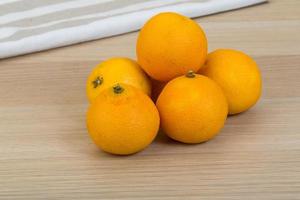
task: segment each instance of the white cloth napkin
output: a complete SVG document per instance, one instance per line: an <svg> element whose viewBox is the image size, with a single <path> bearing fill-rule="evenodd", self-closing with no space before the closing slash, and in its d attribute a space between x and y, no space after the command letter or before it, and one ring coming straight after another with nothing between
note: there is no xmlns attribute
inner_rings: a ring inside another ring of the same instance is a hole
<svg viewBox="0 0 300 200"><path fill-rule="evenodd" d="M267 0L146 0L48 0L0 0L0 58L10 57L78 43L120 34L132 31L137 30L152 16L160 12L168 11L177 12L190 17L196 17L239 8L264 2Z"/></svg>

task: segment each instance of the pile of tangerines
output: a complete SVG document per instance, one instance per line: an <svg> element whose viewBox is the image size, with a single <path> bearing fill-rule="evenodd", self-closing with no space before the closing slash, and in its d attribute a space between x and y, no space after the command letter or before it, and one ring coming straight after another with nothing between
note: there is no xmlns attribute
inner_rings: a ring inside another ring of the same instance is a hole
<svg viewBox="0 0 300 200"><path fill-rule="evenodd" d="M122 155L133 154L146 148L155 138L160 127L164 133L174 140L185 143L202 143L212 138L222 129L228 115L241 113L254 105L260 97L261 91L261 76L255 61L245 54L239 51L227 49L219 49L207 54L207 41L205 33L196 22L180 14L167 12L158 14L147 21L138 35L136 52L137 56L137 62L128 58L111 58L97 65L88 77L87 84L87 94L90 104L87 114L87 125L89 134L97 146L106 152Z"/></svg>

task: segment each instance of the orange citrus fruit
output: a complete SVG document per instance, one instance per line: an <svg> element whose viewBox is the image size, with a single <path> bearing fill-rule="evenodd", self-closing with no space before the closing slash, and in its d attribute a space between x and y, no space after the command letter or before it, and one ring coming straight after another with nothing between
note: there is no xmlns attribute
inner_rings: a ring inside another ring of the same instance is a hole
<svg viewBox="0 0 300 200"><path fill-rule="evenodd" d="M150 96L151 94L151 85L150 81L147 76L140 67L135 61L128 58L111 58L97 65L93 70L89 76L87 81L86 88L88 100L92 103L96 97L105 89L110 87L118 83L123 83L131 85L141 90L145 93Z"/></svg>
<svg viewBox="0 0 300 200"><path fill-rule="evenodd" d="M198 71L204 63L207 55L207 40L205 34L200 26L194 21L186 17L176 13L166 12L157 15L148 20L141 30L138 36L136 53L137 53L138 62L147 74L154 79L164 82L168 81L178 76L183 75L189 70Z"/></svg>
<svg viewBox="0 0 300 200"><path fill-rule="evenodd" d="M214 137L221 129L224 125L228 112L228 107L225 95L224 95L222 90L213 80L201 75L197 75L192 72L190 72L185 76L178 77L167 83L157 100L156 104L160 114L161 120L161 127L166 134L173 139L185 143L197 143L204 142Z"/></svg>
<svg viewBox="0 0 300 200"><path fill-rule="evenodd" d="M90 135L96 145L106 152L122 155L133 154L147 147L154 139L159 129L159 114L154 104L148 96L140 90L132 86L124 84L119 84L106 89L101 92L90 106L87 113L87 127Z"/></svg>
<svg viewBox="0 0 300 200"><path fill-rule="evenodd" d="M219 84L223 90L225 95L227 98L229 106L229 114L236 114L244 111L248 109L254 105L258 100L261 94L262 82L260 72L257 65L254 60L247 55L239 51L227 49L219 49L209 54L205 65L199 72L204 75L207 76Z"/></svg>

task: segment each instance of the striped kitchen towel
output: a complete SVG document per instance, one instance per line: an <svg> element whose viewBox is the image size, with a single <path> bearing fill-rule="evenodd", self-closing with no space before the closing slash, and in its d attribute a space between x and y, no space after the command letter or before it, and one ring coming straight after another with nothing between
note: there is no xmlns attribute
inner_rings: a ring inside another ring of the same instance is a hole
<svg viewBox="0 0 300 200"><path fill-rule="evenodd" d="M167 11L177 12L190 17L196 17L239 8L264 2L267 0L146 0L48 0L0 0L0 58L15 56L44 50L78 43L138 30L148 18L160 12Z"/></svg>

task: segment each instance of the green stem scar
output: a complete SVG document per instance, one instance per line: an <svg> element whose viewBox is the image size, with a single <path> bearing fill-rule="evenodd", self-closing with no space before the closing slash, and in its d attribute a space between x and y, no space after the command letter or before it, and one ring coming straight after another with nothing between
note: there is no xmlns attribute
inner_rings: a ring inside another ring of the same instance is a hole
<svg viewBox="0 0 300 200"><path fill-rule="evenodd" d="M190 70L186 73L186 77L190 78L194 78L195 77L195 73L191 70Z"/></svg>
<svg viewBox="0 0 300 200"><path fill-rule="evenodd" d="M96 88L103 83L103 77L99 77L99 75L92 83L94 87L95 88Z"/></svg>
<svg viewBox="0 0 300 200"><path fill-rule="evenodd" d="M123 88L118 84L113 87L114 93L119 94L123 92L124 90L124 88Z"/></svg>

